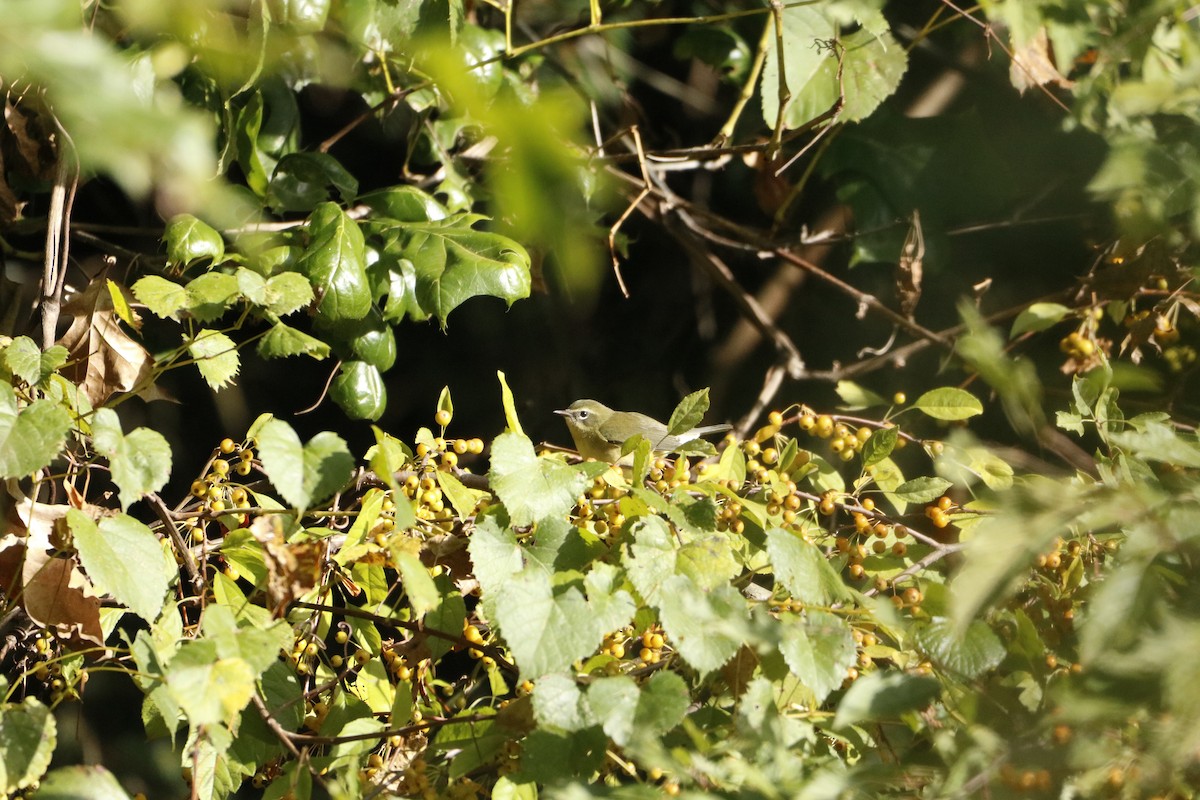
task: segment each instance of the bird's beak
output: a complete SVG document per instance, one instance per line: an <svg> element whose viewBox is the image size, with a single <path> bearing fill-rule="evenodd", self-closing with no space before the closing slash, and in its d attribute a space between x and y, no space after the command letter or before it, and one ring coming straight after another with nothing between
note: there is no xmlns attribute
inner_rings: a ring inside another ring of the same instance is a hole
<svg viewBox="0 0 1200 800"><path fill-rule="evenodd" d="M556 410L552 413L566 417L570 417L572 413L568 410L562 409L564 410Z"/></svg>

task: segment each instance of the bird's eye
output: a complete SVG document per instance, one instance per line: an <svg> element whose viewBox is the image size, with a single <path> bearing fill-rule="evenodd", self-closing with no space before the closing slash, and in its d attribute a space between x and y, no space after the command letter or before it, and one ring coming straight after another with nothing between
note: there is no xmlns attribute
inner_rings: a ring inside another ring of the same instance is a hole
<svg viewBox="0 0 1200 800"><path fill-rule="evenodd" d="M580 410L578 413L578 420L584 420L588 418L590 412L586 410Z"/></svg>

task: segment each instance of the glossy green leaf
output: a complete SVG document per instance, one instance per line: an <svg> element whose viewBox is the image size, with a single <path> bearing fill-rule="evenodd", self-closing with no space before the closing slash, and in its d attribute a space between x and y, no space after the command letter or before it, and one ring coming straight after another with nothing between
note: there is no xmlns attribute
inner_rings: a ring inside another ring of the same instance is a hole
<svg viewBox="0 0 1200 800"><path fill-rule="evenodd" d="M326 320L359 319L368 314L371 304L371 292L365 268L364 239L357 223L346 215L335 203L325 202L316 207L309 219L309 244L297 265L297 270L311 281L318 304L317 313Z"/></svg>
<svg viewBox="0 0 1200 800"><path fill-rule="evenodd" d="M190 214L181 214L172 218L165 227L163 238L166 245L168 264L183 268L201 262L218 263L224 258L224 242L219 232L209 225Z"/></svg>
<svg viewBox="0 0 1200 800"><path fill-rule="evenodd" d="M343 202L349 202L358 192L358 182L337 159L327 153L315 152L299 152L285 155L277 164L267 189L266 203L277 212L310 212L323 202L334 199L333 194Z"/></svg>
<svg viewBox="0 0 1200 800"><path fill-rule="evenodd" d="M435 222L447 217L448 213L444 206L429 194L414 186L399 185L360 196L359 201L372 209L378 216L401 222Z"/></svg>
<svg viewBox="0 0 1200 800"><path fill-rule="evenodd" d="M187 289L177 283L156 275L149 275L141 278L132 285L131 289L136 299L145 305L152 313L161 318L170 318L189 306L191 301Z"/></svg>
<svg viewBox="0 0 1200 800"><path fill-rule="evenodd" d="M343 363L337 376L330 386L329 396L351 419L368 420L376 420L386 411L387 399L386 387L379 370L374 365L358 360L350 360Z"/></svg>
<svg viewBox="0 0 1200 800"><path fill-rule="evenodd" d="M54 714L36 698L28 697L21 703L6 703L0 706L0 789L10 794L29 787L41 779L50 763L57 741L57 730Z"/></svg>
<svg viewBox="0 0 1200 800"><path fill-rule="evenodd" d="M47 773L33 796L38 800L131 800L125 791L115 776L105 767L97 765L73 765L59 767Z"/></svg>
<svg viewBox="0 0 1200 800"><path fill-rule="evenodd" d="M230 383L240 370L240 357L235 343L225 334L212 329L201 329L188 346L188 350L202 376L212 389L219 390Z"/></svg>
<svg viewBox="0 0 1200 800"><path fill-rule="evenodd" d="M11 385L0 381L0 478L22 478L48 465L62 449L67 433L71 426L71 420L66 408L52 401L41 399L19 410L16 395Z"/></svg>
<svg viewBox="0 0 1200 800"><path fill-rule="evenodd" d="M526 525L547 517L564 514L574 505L576 498L588 482L586 476L578 470L557 460L537 456L531 442L521 434L509 432L501 435L493 442L489 478L491 486L507 509L515 525Z"/></svg>
<svg viewBox="0 0 1200 800"><path fill-rule="evenodd" d="M456 225L454 217L439 223L413 223L405 226L407 241L403 254L414 264L416 281L416 298L422 309L435 316L444 324L450 312L472 297L483 295L498 297L510 305L517 300L528 296L531 288L530 257L520 243L499 234L473 230Z"/></svg>
<svg viewBox="0 0 1200 800"><path fill-rule="evenodd" d="M145 621L153 623L162 612L164 597L176 572L166 563L158 538L141 522L125 514L101 518L99 525L81 511L71 509L66 515L82 565L99 591L109 593Z"/></svg>
<svg viewBox="0 0 1200 800"><path fill-rule="evenodd" d="M964 390L952 387L943 387L925 392L911 406L936 419L951 421L963 420L983 413L983 407L978 399Z"/></svg>
<svg viewBox="0 0 1200 800"><path fill-rule="evenodd" d="M306 444L302 444L294 429L284 421L272 417L261 426L256 435L258 450L266 474L282 497L295 508L306 509L327 498L343 486L350 478L354 468L354 459L343 439L332 432L320 432Z"/></svg>
<svg viewBox="0 0 1200 800"><path fill-rule="evenodd" d="M874 466L890 456L894 450L899 439L899 430L893 427L874 430L871 435L863 445L862 456L864 466Z"/></svg>

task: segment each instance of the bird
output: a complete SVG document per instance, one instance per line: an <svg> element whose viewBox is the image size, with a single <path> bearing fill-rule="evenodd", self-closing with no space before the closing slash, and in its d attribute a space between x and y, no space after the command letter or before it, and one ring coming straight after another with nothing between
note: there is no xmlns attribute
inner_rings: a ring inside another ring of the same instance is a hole
<svg viewBox="0 0 1200 800"><path fill-rule="evenodd" d="M576 447L582 457L614 463L621 459L622 443L637 435L645 436L654 451L671 452L685 443L709 434L727 431L731 426L724 424L697 427L678 435L670 435L668 427L654 418L638 412L616 411L595 400L579 399L566 408L553 412L564 417Z"/></svg>

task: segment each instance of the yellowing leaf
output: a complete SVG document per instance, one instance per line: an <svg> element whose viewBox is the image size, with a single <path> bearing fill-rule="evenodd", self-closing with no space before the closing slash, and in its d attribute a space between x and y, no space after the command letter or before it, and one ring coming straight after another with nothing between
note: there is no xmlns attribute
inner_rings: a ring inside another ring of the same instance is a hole
<svg viewBox="0 0 1200 800"><path fill-rule="evenodd" d="M205 381L215 390L219 390L231 382L240 369L240 359L235 343L225 334L209 329L202 329L187 347Z"/></svg>

